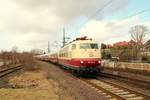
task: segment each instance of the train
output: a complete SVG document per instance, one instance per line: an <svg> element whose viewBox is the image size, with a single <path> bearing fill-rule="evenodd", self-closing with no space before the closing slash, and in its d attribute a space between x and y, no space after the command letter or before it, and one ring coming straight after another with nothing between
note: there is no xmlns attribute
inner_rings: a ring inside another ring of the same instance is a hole
<svg viewBox="0 0 150 100"><path fill-rule="evenodd" d="M77 75L90 75L88 74L94 75L98 74L101 70L102 69L101 64L101 56L100 49L98 45L99 44L95 42L90 38L89 38L86 36L82 37L77 38L71 42L67 44L63 47L57 52L49 54L47 54L36 56L37 58L41 60L46 61L52 62L52 63L61 65L64 68L71 71L72 72Z"/></svg>

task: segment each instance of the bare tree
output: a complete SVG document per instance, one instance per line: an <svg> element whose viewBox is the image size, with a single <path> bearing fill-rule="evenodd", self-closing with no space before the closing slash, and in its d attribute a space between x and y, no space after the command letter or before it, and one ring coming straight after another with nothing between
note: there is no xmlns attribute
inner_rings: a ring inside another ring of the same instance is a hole
<svg viewBox="0 0 150 100"><path fill-rule="evenodd" d="M17 46L13 46L11 51L14 53L18 52L18 47Z"/></svg>
<svg viewBox="0 0 150 100"><path fill-rule="evenodd" d="M34 49L30 51L30 53L36 55L43 54L43 50L39 49Z"/></svg>
<svg viewBox="0 0 150 100"><path fill-rule="evenodd" d="M150 33L149 32L148 27L143 25L138 25L131 27L131 29L129 31L129 32L131 35L132 40L133 40L139 45L140 45L144 42L146 34Z"/></svg>
<svg viewBox="0 0 150 100"><path fill-rule="evenodd" d="M132 56L135 56L135 60L138 56L138 54L145 40L146 35L149 33L148 27L143 25L138 25L131 27L129 31L130 35L131 33L131 38L135 43L132 47L132 51L134 52Z"/></svg>

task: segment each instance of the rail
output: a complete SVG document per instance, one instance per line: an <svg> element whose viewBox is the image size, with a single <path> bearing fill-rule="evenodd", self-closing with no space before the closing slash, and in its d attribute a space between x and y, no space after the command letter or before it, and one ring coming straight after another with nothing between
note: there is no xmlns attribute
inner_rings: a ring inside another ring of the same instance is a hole
<svg viewBox="0 0 150 100"><path fill-rule="evenodd" d="M84 83L85 85L89 86L89 88L95 89L97 92L103 95L109 99L112 100L150 100L150 96L142 94L136 91L131 90L127 88L114 84L108 82L103 80L101 80L97 78L80 78L74 77L75 76L70 73L68 73L69 72L65 70L63 71L67 73L69 74L75 78L80 81ZM57 64L56 66L58 66Z"/></svg>
<svg viewBox="0 0 150 100"><path fill-rule="evenodd" d="M22 69L23 68L20 64L14 67L9 68L1 70L0 71L0 78L1 78L16 71Z"/></svg>
<svg viewBox="0 0 150 100"><path fill-rule="evenodd" d="M99 73L100 78L101 77L108 78L116 79L114 80L126 82L136 85L143 87L143 86L149 88L150 88L150 84L149 86L150 83L150 82L149 82L145 79L147 81L138 80L131 78L127 77L129 78L126 77L115 75L110 74L106 73Z"/></svg>
<svg viewBox="0 0 150 100"><path fill-rule="evenodd" d="M95 79L84 79L82 78L81 80L91 87L94 88L99 92L104 95L106 95L104 96L110 99L119 100L150 100L150 97L148 96L135 91L127 89L127 88L119 86L115 84L110 83L103 80Z"/></svg>

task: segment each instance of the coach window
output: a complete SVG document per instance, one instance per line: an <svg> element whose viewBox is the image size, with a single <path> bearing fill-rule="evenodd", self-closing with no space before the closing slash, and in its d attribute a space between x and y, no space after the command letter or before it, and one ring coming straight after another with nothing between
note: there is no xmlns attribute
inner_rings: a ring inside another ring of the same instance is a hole
<svg viewBox="0 0 150 100"><path fill-rule="evenodd" d="M76 44L72 44L72 50L76 49Z"/></svg>

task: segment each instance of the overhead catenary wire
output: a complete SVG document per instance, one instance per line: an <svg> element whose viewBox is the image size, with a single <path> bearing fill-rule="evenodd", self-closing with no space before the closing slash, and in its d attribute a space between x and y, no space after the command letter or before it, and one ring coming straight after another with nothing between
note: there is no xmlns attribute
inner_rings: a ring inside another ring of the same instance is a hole
<svg viewBox="0 0 150 100"><path fill-rule="evenodd" d="M113 1L114 0L111 0L107 2L103 7L99 9L87 19L88 20L83 23L84 24L79 25L79 27L83 27L88 21L89 23L89 19L90 20L96 16L97 16L97 14L104 10L104 9L110 5ZM119 21L121 22L122 21L133 17L144 13L150 11L150 8L146 8L146 9L136 12L135 13L120 19Z"/></svg>
<svg viewBox="0 0 150 100"><path fill-rule="evenodd" d="M96 16L98 16L96 15L102 11L111 4L113 0L111 0L109 1L105 4L104 5L103 7L99 9L87 19L87 21L83 23L80 27L84 26L87 22Z"/></svg>
<svg viewBox="0 0 150 100"><path fill-rule="evenodd" d="M143 22L148 22L146 21L150 20L150 16L149 18L150 14L149 14L145 16L141 16Z"/></svg>
<svg viewBox="0 0 150 100"><path fill-rule="evenodd" d="M79 25L80 27L84 26L88 21L89 23L89 19L90 20L96 16L98 16L96 15L102 11L111 4L113 0L109 0L106 4L102 5L104 6L99 9L88 18L83 24Z"/></svg>
<svg viewBox="0 0 150 100"><path fill-rule="evenodd" d="M96 14L102 11L112 3L112 0L111 0L107 2L103 7L99 9L93 14L88 18L89 20L94 17L98 15Z"/></svg>
<svg viewBox="0 0 150 100"><path fill-rule="evenodd" d="M94 14L90 16L86 22L83 22L85 23L80 26L82 27L84 25L91 19L97 15L97 13L101 12L101 11L112 3L112 0L111 0L105 4L102 8L97 10ZM146 9L139 11L131 15L125 17L119 20L122 20L120 21L125 20L130 18L144 13L150 11L150 8L146 8Z"/></svg>
<svg viewBox="0 0 150 100"><path fill-rule="evenodd" d="M120 20L125 20L138 15L142 14L142 13L150 11L150 8L147 8L141 11L139 11L131 15L125 17Z"/></svg>

